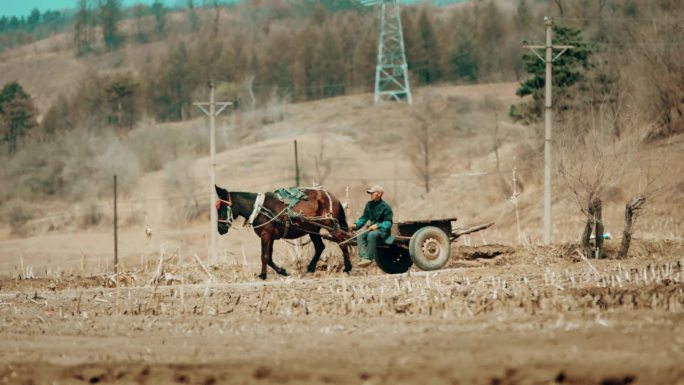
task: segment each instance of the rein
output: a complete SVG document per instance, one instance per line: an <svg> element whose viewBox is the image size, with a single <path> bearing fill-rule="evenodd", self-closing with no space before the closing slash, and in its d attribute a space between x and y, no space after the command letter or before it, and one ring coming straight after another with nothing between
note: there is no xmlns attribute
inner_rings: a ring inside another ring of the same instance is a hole
<svg viewBox="0 0 684 385"><path fill-rule="evenodd" d="M265 226L270 223L274 221L281 221L277 218L286 211L288 210L288 207L287 207L281 211L277 214L273 216L266 222L262 224L256 226L252 226L254 230L255 229ZM267 214L263 212L264 208L262 207L259 212L259 214Z"/></svg>
<svg viewBox="0 0 684 385"><path fill-rule="evenodd" d="M287 226L292 225L305 233L316 234L318 231L310 231L302 228L300 224L292 222L292 219L299 219L327 230L330 231L340 231L337 219L332 215L333 203L330 195L325 189L309 189L312 190L319 190L326 193L330 207L330 211L325 216L306 216L293 210L291 206L287 206L275 215L269 210L263 206L264 194L258 194L254 206L252 213L245 223L245 226L250 225L254 230L265 226L275 221L283 224L283 220L278 217L286 213L287 218L285 220ZM216 208L220 209L222 203L227 205L227 220L218 219L218 223L225 223L229 228L233 222L231 193L228 193L228 201L220 198L216 200ZM270 219L264 223L254 226L253 222L258 216L263 214ZM317 222L330 219L334 224L332 228ZM353 237L344 242L347 242L357 237Z"/></svg>

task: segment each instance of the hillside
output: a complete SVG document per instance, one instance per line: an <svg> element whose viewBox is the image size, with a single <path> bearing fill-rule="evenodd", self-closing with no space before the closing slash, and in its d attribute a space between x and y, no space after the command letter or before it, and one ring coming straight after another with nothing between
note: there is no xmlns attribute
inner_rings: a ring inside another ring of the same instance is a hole
<svg viewBox="0 0 684 385"><path fill-rule="evenodd" d="M421 88L416 94L414 106L395 104L374 107L371 94L348 96L285 106L284 121L265 126L253 134L253 143L237 147L231 144L231 127L221 120L219 137L229 149L218 154L217 183L236 191L267 191L294 184L294 159L293 142L297 139L303 186L311 185L317 177L315 163L331 165L329 174L323 181L324 186L345 201L348 188L352 214L356 216L366 197L364 190L369 184L382 183L387 190L386 199L395 206L398 221L456 216L462 226L494 221L495 227L464 241L474 245L487 243L518 244L518 235L514 208L499 180L492 146L494 127L498 124L499 135L505 139L499 149L502 178L509 180L516 157L521 194L518 198L521 234L524 243L537 244L541 238L543 205L539 156L524 160L528 150L539 154L539 139L529 132L533 129L507 122L504 106L515 100L515 83L470 86L452 86ZM181 201L163 190L165 173L161 171L142 176L136 188L119 200L119 252L125 264L136 266L144 255L151 259L162 250L169 252L179 249L183 255L206 255L208 223L203 219L181 222L169 215ZM88 203L65 207L57 213L41 207L42 216L34 222L35 230L26 238L13 237L5 223L0 248L4 272L16 266L20 255L26 265L71 268L78 268L84 261L88 269L102 268L112 256L111 197L102 197L98 200L105 218L96 228L82 229L68 225L60 229L60 221L78 214ZM671 154L659 165L663 172L660 177L661 192L648 202L647 209L637 222L636 238L659 239L681 239L682 217L678 202L682 195L684 138L679 136L666 143L654 144L643 151ZM421 109L426 99L439 100L449 106L449 119L468 127L440 137L440 150L448 157L427 194L412 169L410 137L417 127L413 115ZM554 195L555 242L578 242L585 220L577 203L560 178L556 177ZM227 261L242 261L242 246L250 259L256 260L259 244L252 231L236 225L227 236L219 237L219 250ZM604 214L606 230L617 237L622 228L624 205L629 195L628 185L616 186L611 199L605 202ZM208 156L192 161L184 172L194 177L195 184L183 189L192 193L198 205L208 207ZM280 259L288 253L286 244L278 242L275 254ZM189 123L187 129L204 130L202 120ZM498 111L486 110L497 99L502 105ZM151 239L144 238L146 226L154 231Z"/></svg>

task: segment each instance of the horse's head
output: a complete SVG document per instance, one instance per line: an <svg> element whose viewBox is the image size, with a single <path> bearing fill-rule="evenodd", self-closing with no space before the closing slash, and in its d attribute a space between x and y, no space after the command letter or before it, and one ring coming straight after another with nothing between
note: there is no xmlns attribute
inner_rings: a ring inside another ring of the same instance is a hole
<svg viewBox="0 0 684 385"><path fill-rule="evenodd" d="M228 191L215 185L215 188L218 196L218 200L216 202L216 208L218 216L217 224L218 232L222 235L227 233L231 226L234 219L234 214L232 210L232 202L230 194Z"/></svg>

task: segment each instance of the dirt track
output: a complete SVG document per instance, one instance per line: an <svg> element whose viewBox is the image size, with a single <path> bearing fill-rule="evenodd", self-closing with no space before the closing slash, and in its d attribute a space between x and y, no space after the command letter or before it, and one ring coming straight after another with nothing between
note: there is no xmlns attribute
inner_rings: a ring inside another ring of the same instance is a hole
<svg viewBox="0 0 684 385"><path fill-rule="evenodd" d="M410 275L392 276L381 274L377 268L355 269L349 277L339 273L335 264L313 275L274 277L263 283L252 278L256 266L209 266L218 284L180 284L172 279L158 285L148 284L152 274L136 273L136 281L121 282L118 288L104 288L107 277L86 278L68 277L27 280L2 280L0 292L0 380L4 383L69 384L92 383L123 384L306 383L507 384L684 384L684 285L682 281L682 245L673 245L659 254L619 261L575 260L548 250L510 250L492 259L467 259L476 252L462 247L448 269L429 273L412 271ZM165 271L192 283L203 273L188 266L174 266L170 261Z"/></svg>

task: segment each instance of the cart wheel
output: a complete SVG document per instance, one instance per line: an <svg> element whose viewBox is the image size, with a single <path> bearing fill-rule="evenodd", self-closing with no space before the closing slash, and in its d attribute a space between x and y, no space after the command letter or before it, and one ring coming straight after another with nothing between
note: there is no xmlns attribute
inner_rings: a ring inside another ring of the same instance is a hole
<svg viewBox="0 0 684 385"><path fill-rule="evenodd" d="M400 274L409 270L413 263L407 249L392 245L388 248L377 248L377 257L375 261L379 268L384 272L390 274Z"/></svg>
<svg viewBox="0 0 684 385"><path fill-rule="evenodd" d="M449 238L445 232L439 228L432 226L427 226L420 229L414 233L409 242L409 253L411 258L416 265L423 270L436 270L445 265L450 255L450 242Z"/></svg>

